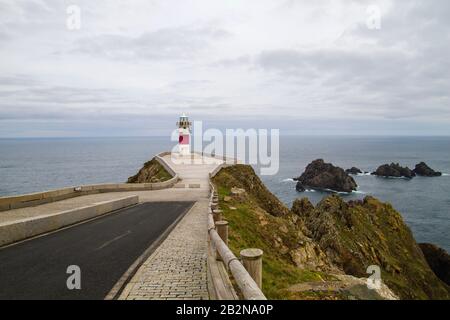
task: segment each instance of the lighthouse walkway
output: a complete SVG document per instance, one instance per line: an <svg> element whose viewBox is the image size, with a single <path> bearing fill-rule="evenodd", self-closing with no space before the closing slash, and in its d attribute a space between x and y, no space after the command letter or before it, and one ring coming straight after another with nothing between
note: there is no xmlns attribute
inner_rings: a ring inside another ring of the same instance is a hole
<svg viewBox="0 0 450 320"><path fill-rule="evenodd" d="M201 163L202 158L198 155L194 155L196 161L187 161L183 163L175 162L169 154L165 159L180 177L179 186L174 186L175 191L180 185L185 187L196 185L195 192L199 197L197 201L192 208L177 225L162 244L158 248L142 265L126 286L119 299L135 300L162 299L170 299L174 300L209 299L207 272L207 261L208 249L207 218L209 194L209 173L224 161L209 158L209 164Z"/></svg>

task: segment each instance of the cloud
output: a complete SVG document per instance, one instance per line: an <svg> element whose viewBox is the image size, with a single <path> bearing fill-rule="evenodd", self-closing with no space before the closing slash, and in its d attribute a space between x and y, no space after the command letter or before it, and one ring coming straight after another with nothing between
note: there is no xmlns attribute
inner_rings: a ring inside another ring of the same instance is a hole
<svg viewBox="0 0 450 320"><path fill-rule="evenodd" d="M214 62L212 65L213 66L228 68L231 67L235 67L250 66L252 63L252 57L249 55L243 55L241 56L232 58L222 59Z"/></svg>
<svg viewBox="0 0 450 320"><path fill-rule="evenodd" d="M120 1L96 2L82 0L76 1L82 11L82 28L76 32L66 29L66 6L73 3L42 0L3 1L0 6L0 136L24 135L28 132L49 132L53 127L58 136L66 123L70 134L89 127L89 133L95 135L94 121L102 121L102 133L121 130L122 135L163 129L163 124L171 126L178 113L186 112L196 118L231 127L240 124L283 128L290 131L310 130L326 133L332 128L341 133L361 134L378 132L450 134L449 90L450 86L450 2L445 0L425 1L396 1L392 0L364 1L349 0L289 1L264 0L251 2L214 2L203 0L180 2L175 0L155 1L136 0L131 3ZM381 30L369 30L366 25L368 4L378 4L382 11Z"/></svg>
<svg viewBox="0 0 450 320"><path fill-rule="evenodd" d="M209 47L211 42L217 41L225 38L231 35L227 31L220 29L206 27L202 28L180 27L162 29L152 32L147 32L135 37L133 36L113 34L104 34L87 38L80 39L75 45L72 53L81 53L99 57L103 57L117 59L127 59L132 60L136 59L153 60L179 60L192 59Z"/></svg>

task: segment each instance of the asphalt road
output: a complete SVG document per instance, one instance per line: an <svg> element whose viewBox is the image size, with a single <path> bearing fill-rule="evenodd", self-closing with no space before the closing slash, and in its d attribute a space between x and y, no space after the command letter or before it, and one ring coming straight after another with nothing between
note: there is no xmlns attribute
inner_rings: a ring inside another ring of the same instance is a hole
<svg viewBox="0 0 450 320"><path fill-rule="evenodd" d="M123 209L109 215L56 232L8 247L0 248L0 299L104 299L110 290L133 263L177 218L191 208L192 202L158 202L141 204L127 209ZM69 265L76 265L80 267L81 273L81 290L68 290L66 282L71 275L66 272Z"/></svg>

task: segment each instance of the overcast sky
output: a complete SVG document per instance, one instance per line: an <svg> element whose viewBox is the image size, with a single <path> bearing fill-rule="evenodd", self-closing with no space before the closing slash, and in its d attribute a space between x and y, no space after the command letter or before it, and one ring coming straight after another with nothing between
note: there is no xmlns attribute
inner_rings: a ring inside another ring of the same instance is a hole
<svg viewBox="0 0 450 320"><path fill-rule="evenodd" d="M375 134L450 135L450 0L418 1L302 0L170 0L114 1L0 0L0 137L97 136L142 136L167 134L173 129L179 113L185 112L194 120L203 120L207 127L280 128L282 134ZM72 31L67 28L67 7L73 4L81 8L81 29ZM376 5L381 11L381 29L368 28L368 5Z"/></svg>

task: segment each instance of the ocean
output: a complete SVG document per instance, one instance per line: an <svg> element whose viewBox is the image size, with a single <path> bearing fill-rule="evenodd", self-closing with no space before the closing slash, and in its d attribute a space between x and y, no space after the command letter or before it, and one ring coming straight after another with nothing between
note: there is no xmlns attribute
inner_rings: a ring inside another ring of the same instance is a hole
<svg viewBox="0 0 450 320"><path fill-rule="evenodd" d="M450 251L450 172L450 137L328 137L280 136L280 169L277 175L260 177L271 191L289 206L297 197L307 197L315 204L329 193L323 192L310 192L298 193L295 189L295 183L291 178L300 176L307 164L318 157L345 169L355 166L364 171L372 172L381 164L395 162L413 168L415 164L424 161L432 168L445 174L441 177L405 179L389 179L372 176L356 176L355 179L359 187L357 192L342 195L346 200L363 198L368 194L390 203L399 211L412 230L417 241L434 243ZM173 143L166 137L143 137L141 138L102 138L0 139L0 196L28 193L84 184L119 182L125 182L128 177L136 173L143 163L161 151L171 150Z"/></svg>

